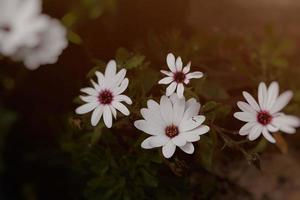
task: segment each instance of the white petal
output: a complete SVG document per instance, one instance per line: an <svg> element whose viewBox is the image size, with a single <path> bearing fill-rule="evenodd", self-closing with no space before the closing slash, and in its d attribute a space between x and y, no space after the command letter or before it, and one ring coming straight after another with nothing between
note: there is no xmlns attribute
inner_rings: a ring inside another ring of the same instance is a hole
<svg viewBox="0 0 300 200"><path fill-rule="evenodd" d="M247 123L242 127L241 128L239 131L239 134L243 136L246 135L248 135L253 127L258 124L256 123L258 122L249 122Z"/></svg>
<svg viewBox="0 0 300 200"><path fill-rule="evenodd" d="M197 72L199 71L196 72L188 73L186 76L187 79L194 79L192 78L196 79L201 78L203 77L203 73L201 72Z"/></svg>
<svg viewBox="0 0 300 200"><path fill-rule="evenodd" d="M258 92L258 96L259 104L261 109L264 110L266 109L267 99L268 101L267 92L267 88L265 83L263 82L262 81L259 85Z"/></svg>
<svg viewBox="0 0 300 200"><path fill-rule="evenodd" d="M279 131L279 126L276 126L272 124L268 124L267 127L268 131L272 132L276 132Z"/></svg>
<svg viewBox="0 0 300 200"><path fill-rule="evenodd" d="M184 146L185 145L187 141L184 136L180 135L178 135L170 140L172 140L172 141L175 145L181 147L179 146Z"/></svg>
<svg viewBox="0 0 300 200"><path fill-rule="evenodd" d="M195 142L200 140L200 136L196 134L182 133L183 137L187 140L185 141L191 142Z"/></svg>
<svg viewBox="0 0 300 200"><path fill-rule="evenodd" d="M167 56L167 60L166 58L167 64L169 68L172 72L176 72L175 59L174 55L171 53L170 52Z"/></svg>
<svg viewBox="0 0 300 200"><path fill-rule="evenodd" d="M169 96L173 94L175 92L177 84L176 82L172 82L167 88L166 91L166 95Z"/></svg>
<svg viewBox="0 0 300 200"><path fill-rule="evenodd" d="M146 122L145 120L138 120L134 122L134 126L138 129L148 134L153 135L160 135L164 134L164 130L160 127L155 124L151 124L150 122Z"/></svg>
<svg viewBox="0 0 300 200"><path fill-rule="evenodd" d="M117 95L118 95L122 93L127 89L129 82L128 78L125 78L122 82L120 86L115 89L114 90L114 94Z"/></svg>
<svg viewBox="0 0 300 200"><path fill-rule="evenodd" d="M75 112L78 114L85 114L91 111L96 108L99 104L98 102L91 102L93 103L88 103L81 106L76 109Z"/></svg>
<svg viewBox="0 0 300 200"><path fill-rule="evenodd" d="M183 69L182 71L185 75L186 74L190 71L191 63L190 61Z"/></svg>
<svg viewBox="0 0 300 200"><path fill-rule="evenodd" d="M83 101L87 103L93 102L97 102L98 100L98 98L94 96L79 96L79 98Z"/></svg>
<svg viewBox="0 0 300 200"><path fill-rule="evenodd" d="M280 129L281 131L289 134L293 134L296 133L296 129L294 127L290 126L281 126Z"/></svg>
<svg viewBox="0 0 300 200"><path fill-rule="evenodd" d="M169 84L174 80L173 77L166 77L162 79L157 83L160 84Z"/></svg>
<svg viewBox="0 0 300 200"><path fill-rule="evenodd" d="M263 128L262 133L265 138L270 142L272 143L276 143L276 141L272 135L268 132L267 128Z"/></svg>
<svg viewBox="0 0 300 200"><path fill-rule="evenodd" d="M117 112L115 108L111 105L109 106L112 114L115 119L117 118Z"/></svg>
<svg viewBox="0 0 300 200"><path fill-rule="evenodd" d="M128 96L124 95L116 95L118 96L114 97L114 100L122 102L124 101L126 103L130 105L132 104L132 101Z"/></svg>
<svg viewBox="0 0 300 200"><path fill-rule="evenodd" d="M178 99L178 97L174 97L177 99L173 105L173 124L178 125L181 121L183 117L185 109L185 100L183 99ZM177 96L176 94L175 96Z"/></svg>
<svg viewBox="0 0 300 200"><path fill-rule="evenodd" d="M155 111L150 109L144 109L146 108L142 109L141 108L141 113L144 119L148 122L150 122L154 124L158 124L156 125L162 127L163 130L166 126L166 125L163 120L160 114Z"/></svg>
<svg viewBox="0 0 300 200"><path fill-rule="evenodd" d="M155 148L150 145L150 141L152 140L153 136L152 136L150 137L149 137L146 139L141 143L141 147L144 149L150 149Z"/></svg>
<svg viewBox="0 0 300 200"><path fill-rule="evenodd" d="M183 98L184 89L184 85L181 83L179 83L177 87L177 93L179 98Z"/></svg>
<svg viewBox="0 0 300 200"><path fill-rule="evenodd" d="M112 114L109 106L104 106L103 116L104 122L107 128L111 128L112 126Z"/></svg>
<svg viewBox="0 0 300 200"><path fill-rule="evenodd" d="M281 111L289 102L293 96L293 92L289 91L285 91L287 92L282 93L277 99L275 103L271 109L271 114Z"/></svg>
<svg viewBox="0 0 300 200"><path fill-rule="evenodd" d="M234 117L242 121L247 122L251 122L256 121L256 117L253 113L243 112L236 112L235 114L234 112Z"/></svg>
<svg viewBox="0 0 300 200"><path fill-rule="evenodd" d="M130 111L128 110L126 106L121 103L117 101L113 101L112 104L112 106L118 110L123 114L126 116L129 116L130 115Z"/></svg>
<svg viewBox="0 0 300 200"><path fill-rule="evenodd" d="M186 103L186 110L192 105L198 103L196 99L194 98L190 98ZM197 114L198 114L198 113L197 112Z"/></svg>
<svg viewBox="0 0 300 200"><path fill-rule="evenodd" d="M180 147L181 150L188 154L192 154L194 151L194 147L192 143L188 142L185 146Z"/></svg>
<svg viewBox="0 0 300 200"><path fill-rule="evenodd" d="M185 121L193 117L194 116L198 115L200 108L200 104L195 101L191 100L189 104L188 102L186 105L187 108L184 114L182 121Z"/></svg>
<svg viewBox="0 0 300 200"><path fill-rule="evenodd" d="M100 120L103 112L103 106L99 105L101 106L99 106L94 110L92 114L91 121L92 126L96 126Z"/></svg>
<svg viewBox="0 0 300 200"><path fill-rule="evenodd" d="M168 143L163 146L162 151L163 155L165 158L169 158L172 157L176 149L176 145L174 145L172 141L169 141Z"/></svg>
<svg viewBox="0 0 300 200"><path fill-rule="evenodd" d="M205 117L201 115L197 115L199 116L194 116L190 119L188 120L182 121L179 127L179 131L181 132L185 132L193 129L198 127L199 126L205 121Z"/></svg>
<svg viewBox="0 0 300 200"><path fill-rule="evenodd" d="M170 138L164 135L159 135L157 136L153 136L150 142L150 145L154 147L159 147L163 146L170 141Z"/></svg>
<svg viewBox="0 0 300 200"><path fill-rule="evenodd" d="M160 105L156 102L155 101L150 99L150 100L147 101L147 105L149 109L154 111L160 115Z"/></svg>
<svg viewBox="0 0 300 200"><path fill-rule="evenodd" d="M270 110L276 101L277 98L279 93L279 86L278 82L275 81L271 83L268 89L268 95L267 106L267 110Z"/></svg>
<svg viewBox="0 0 300 200"><path fill-rule="evenodd" d="M91 96L98 96L99 94L100 93L93 88L89 87L85 88L84 88L80 90L82 92L87 94Z"/></svg>
<svg viewBox="0 0 300 200"><path fill-rule="evenodd" d="M109 78L108 79L113 77L116 73L116 61L114 60L110 60L107 65L106 67L105 74L105 78Z"/></svg>
<svg viewBox="0 0 300 200"><path fill-rule="evenodd" d="M161 70L161 74L162 73L170 77L173 77L173 73L169 71L163 70Z"/></svg>
<svg viewBox="0 0 300 200"><path fill-rule="evenodd" d="M255 140L260 136L263 129L263 126L262 126L258 124L252 128L249 134L249 136L248 136L250 141L254 141Z"/></svg>
<svg viewBox="0 0 300 200"><path fill-rule="evenodd" d="M181 57L178 57L176 60L176 67L177 71L181 71L183 66L182 60Z"/></svg>
<svg viewBox="0 0 300 200"><path fill-rule="evenodd" d="M166 124L171 125L173 120L173 115L172 117L173 111L171 102L169 98L165 96L162 96L160 102L160 107L161 115Z"/></svg>
<svg viewBox="0 0 300 200"><path fill-rule="evenodd" d="M276 117L272 120L272 123L278 126L292 126L296 127L296 128L300 126L300 119L297 117L290 115L280 115Z"/></svg>
<svg viewBox="0 0 300 200"><path fill-rule="evenodd" d="M100 86L104 87L105 86L104 83L104 76L101 72L97 71L95 73L97 77L98 83Z"/></svg>
<svg viewBox="0 0 300 200"><path fill-rule="evenodd" d="M244 91L243 94L243 95L247 101L251 106L251 107L257 111L260 111L260 108L256 101L252 96L253 95L248 94L250 93Z"/></svg>
<svg viewBox="0 0 300 200"><path fill-rule="evenodd" d="M98 92L101 91L102 88L93 80L92 79L90 80L93 86Z"/></svg>
<svg viewBox="0 0 300 200"><path fill-rule="evenodd" d="M248 104L244 102L240 101L237 103L237 104L240 109L244 112L248 112L251 113L256 114L256 111Z"/></svg>

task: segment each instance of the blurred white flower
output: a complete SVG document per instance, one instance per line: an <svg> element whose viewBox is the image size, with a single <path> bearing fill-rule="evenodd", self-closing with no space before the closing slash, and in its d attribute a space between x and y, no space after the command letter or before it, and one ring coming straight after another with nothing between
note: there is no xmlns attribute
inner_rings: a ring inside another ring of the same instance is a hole
<svg viewBox="0 0 300 200"><path fill-rule="evenodd" d="M44 20L40 18L41 4L40 0L0 0L0 51L3 55L10 56L15 53L17 49L21 46L32 46L37 45L38 41L38 31L39 31L48 27Z"/></svg>
<svg viewBox="0 0 300 200"><path fill-rule="evenodd" d="M47 28L39 31L38 37L39 41L35 46L29 47L22 47L17 50L15 57L14 55L15 60L22 60L27 68L33 70L37 68L41 65L52 64L56 63L63 50L67 47L68 43L66 36L66 30L61 24L58 20L49 18L49 17L44 15L40 17L43 17L47 23Z"/></svg>
<svg viewBox="0 0 300 200"><path fill-rule="evenodd" d="M168 71L162 70L160 71L167 76L159 81L158 83L161 84L171 84L167 87L166 91L166 95L169 96L173 94L177 87L177 93L180 99L181 98L183 97L184 89L184 85L185 85L189 84L190 80L190 79L203 77L203 73L198 71L190 73L191 62L189 62L184 68L181 57L178 57L176 60L172 53L169 53L166 58L167 64L169 68L172 71Z"/></svg>
<svg viewBox="0 0 300 200"><path fill-rule="evenodd" d="M210 130L208 126L202 124L205 120L205 116L199 115L200 105L194 98L187 100L186 102L184 98L179 98L175 93L170 97L162 96L160 100L160 104L152 100L147 101L148 108L141 109L141 113L144 119L135 121L134 125L138 129L150 135L152 135L142 142L141 147L145 149L150 149L162 146L162 152L165 158L170 158L174 154L177 145L184 153L192 154L194 151L194 147L192 143L200 140L200 135L207 133Z"/></svg>
<svg viewBox="0 0 300 200"><path fill-rule="evenodd" d="M50 18L49 16L41 14L41 0L0 0L0 53L6 56L8 56L17 61L23 61L25 65L28 69L35 69L42 65L49 64L53 64L57 62L59 56L67 46L68 42L66 36L66 30L58 20Z"/></svg>
<svg viewBox="0 0 300 200"><path fill-rule="evenodd" d="M249 140L253 141L259 137L262 133L265 138L271 143L275 143L276 141L270 132L274 132L281 131L287 133L292 134L296 132L296 128L300 126L300 122L299 118L294 116L286 115L280 112L289 102L294 94L290 91L287 91L279 95L279 86L277 82L272 82L268 89L265 83L261 82L258 89L258 104L256 101L249 93L243 91L243 95L248 103L242 102L241 101L237 103L238 107L243 111L234 113L234 117L242 121L247 122L240 130L239 133L241 135L248 135Z"/></svg>
<svg viewBox="0 0 300 200"><path fill-rule="evenodd" d="M128 104L132 104L131 99L127 96L122 94L128 86L129 82L128 78L125 78L126 74L126 69L123 69L116 73L116 63L113 59L107 64L104 76L100 71L95 73L98 79L97 83L91 80L93 87L89 87L81 89L81 92L86 93L88 96L80 96L82 101L87 103L77 108L75 112L78 114L85 114L89 112L93 111L91 118L91 122L92 126L96 126L100 120L103 114L103 119L106 127L111 128L112 126L112 115L115 119L117 115L117 110L127 116L130 114L129 110L120 102L124 102Z"/></svg>

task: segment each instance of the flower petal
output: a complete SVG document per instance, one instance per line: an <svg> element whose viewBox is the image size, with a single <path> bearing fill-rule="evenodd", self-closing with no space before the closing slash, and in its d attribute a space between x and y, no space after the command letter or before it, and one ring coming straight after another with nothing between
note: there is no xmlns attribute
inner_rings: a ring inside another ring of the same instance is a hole
<svg viewBox="0 0 300 200"><path fill-rule="evenodd" d="M174 55L171 53L170 52L167 56L167 60L166 58L167 64L169 68L172 72L176 72L175 59Z"/></svg>
<svg viewBox="0 0 300 200"><path fill-rule="evenodd" d="M104 76L101 72L97 71L95 73L97 77L98 84L103 87L104 87Z"/></svg>
<svg viewBox="0 0 300 200"><path fill-rule="evenodd" d="M185 100L183 99L179 99L178 97L174 97L176 98L175 103L173 103L173 124L178 125L181 121L183 117L185 109ZM175 96L177 96L176 94Z"/></svg>
<svg viewBox="0 0 300 200"><path fill-rule="evenodd" d="M177 71L181 71L183 66L182 60L181 57L178 57L176 60L176 67Z"/></svg>
<svg viewBox="0 0 300 200"><path fill-rule="evenodd" d="M167 88L166 91L166 95L169 96L173 94L175 92L177 84L176 82L172 82Z"/></svg>
<svg viewBox="0 0 300 200"><path fill-rule="evenodd" d="M91 122L92 126L96 126L100 120L103 112L103 108L104 110L103 105L102 107L101 105L97 107L93 112L91 118Z"/></svg>
<svg viewBox="0 0 300 200"><path fill-rule="evenodd" d="M160 70L160 72L170 77L173 77L173 73L169 71L164 70Z"/></svg>
<svg viewBox="0 0 300 200"><path fill-rule="evenodd" d="M118 96L114 97L114 100L121 102L123 102L123 101L128 104L131 105L132 103L132 101L128 96L124 95L116 95Z"/></svg>
<svg viewBox="0 0 300 200"><path fill-rule="evenodd" d="M111 105L109 106L112 114L115 119L117 118L117 112L115 108Z"/></svg>
<svg viewBox="0 0 300 200"><path fill-rule="evenodd" d="M127 89L129 82L128 78L125 78L122 82L120 86L115 89L114 90L114 94L117 95L118 95L122 93Z"/></svg>
<svg viewBox="0 0 300 200"><path fill-rule="evenodd" d="M153 136L151 142L150 140L150 145L153 147L159 147L163 146L170 141L170 138L164 135L159 135L157 136Z"/></svg>
<svg viewBox="0 0 300 200"><path fill-rule="evenodd" d="M165 158L169 158L172 157L175 152L176 148L176 144L175 146L172 141L169 141L168 143L163 146L162 151L163 155Z"/></svg>
<svg viewBox="0 0 300 200"><path fill-rule="evenodd" d="M259 104L261 109L264 110L266 109L267 99L268 101L267 92L267 88L265 83L263 82L262 81L259 85L258 92L258 96Z"/></svg>
<svg viewBox="0 0 300 200"><path fill-rule="evenodd" d="M240 109L244 112L248 112L251 113L256 114L256 111L248 104L244 102L240 101L237 103L237 104Z"/></svg>
<svg viewBox="0 0 300 200"><path fill-rule="evenodd" d="M250 141L254 141L255 140L261 135L263 128L263 126L262 126L258 124L254 126L251 130L248 137Z"/></svg>
<svg viewBox="0 0 300 200"><path fill-rule="evenodd" d="M276 101L277 98L279 94L279 86L278 82L275 81L271 83L268 89L268 95L267 106L267 110L270 110Z"/></svg>
<svg viewBox="0 0 300 200"><path fill-rule="evenodd" d="M247 123L242 127L241 128L239 131L239 134L243 136L246 135L248 135L253 127L258 124L256 123L258 122L249 122Z"/></svg>
<svg viewBox="0 0 300 200"><path fill-rule="evenodd" d="M181 150L188 154L193 154L194 150L194 145L192 143L188 142L189 143L185 143L187 144L179 148L181 149Z"/></svg>
<svg viewBox="0 0 300 200"><path fill-rule="evenodd" d="M191 63L190 61L183 69L182 71L185 75L186 74L190 71Z"/></svg>
<svg viewBox="0 0 300 200"><path fill-rule="evenodd" d="M172 140L172 141L175 145L181 147L179 146L184 146L186 144L187 140L182 135L178 135L170 140Z"/></svg>
<svg viewBox="0 0 300 200"><path fill-rule="evenodd" d="M179 131L181 132L185 132L196 128L202 124L205 120L205 116L201 115L197 115L199 116L194 116L190 119L183 121L181 123L179 127Z"/></svg>
<svg viewBox="0 0 300 200"><path fill-rule="evenodd" d="M196 101L193 100L195 99L190 99L186 104L187 109L186 110L183 117L182 121L185 121L193 117L194 116L198 115L200 108L200 104Z"/></svg>
<svg viewBox="0 0 300 200"><path fill-rule="evenodd" d="M187 79L195 79L202 78L204 74L201 72L195 71L197 72L188 73L186 76Z"/></svg>
<svg viewBox="0 0 300 200"><path fill-rule="evenodd" d="M79 98L83 101L87 103L96 102L98 102L98 98L94 96L79 96Z"/></svg>
<svg viewBox="0 0 300 200"><path fill-rule="evenodd" d="M93 88L89 87L85 88L82 88L80 91L87 94L91 96L98 96L99 94L99 92Z"/></svg>
<svg viewBox="0 0 300 200"><path fill-rule="evenodd" d="M117 65L115 60L110 60L107 65L106 67L105 74L105 78L109 80L111 78L114 76L115 76L116 72L116 67Z"/></svg>
<svg viewBox="0 0 300 200"><path fill-rule="evenodd" d="M85 114L95 109L99 104L98 102L90 102L92 103L88 103L83 105L79 107L75 110L76 114Z"/></svg>
<svg viewBox="0 0 300 200"><path fill-rule="evenodd" d="M262 133L265 138L270 142L272 143L276 143L276 141L272 135L271 135L267 129L268 128L263 128Z"/></svg>
<svg viewBox="0 0 300 200"><path fill-rule="evenodd" d="M134 126L138 129L148 134L153 135L160 135L164 134L164 130L160 127L155 124L148 122L144 120L138 120L134 122Z"/></svg>
<svg viewBox="0 0 300 200"><path fill-rule="evenodd" d="M174 82L174 78L172 77L166 77L162 79L157 83L160 84L170 84L173 80Z"/></svg>
<svg viewBox="0 0 300 200"><path fill-rule="evenodd" d="M289 102L293 96L293 92L291 91L287 91L283 93L282 93L277 99L275 103L272 107L270 111L271 113L271 114L281 111Z"/></svg>
<svg viewBox="0 0 300 200"><path fill-rule="evenodd" d="M251 122L256 121L256 117L253 113L243 112L236 112L235 114L234 112L234 117L240 120L241 121L247 122Z"/></svg>
<svg viewBox="0 0 300 200"><path fill-rule="evenodd" d="M151 146L150 141L152 140L153 136L147 138L141 143L141 147L144 149L150 149L155 148Z"/></svg>
<svg viewBox="0 0 300 200"><path fill-rule="evenodd" d="M129 116L130 114L130 112L126 106L121 103L117 101L113 101L112 104L112 106L118 110L123 114L126 116Z"/></svg>
<svg viewBox="0 0 300 200"><path fill-rule="evenodd" d="M184 85L181 83L179 83L177 87L177 93L179 98L183 98L184 89Z"/></svg>
<svg viewBox="0 0 300 200"><path fill-rule="evenodd" d="M161 115L166 124L171 125L173 120L173 115L172 117L173 111L172 104L169 98L165 96L162 96L160 102L160 107Z"/></svg>
<svg viewBox="0 0 300 200"><path fill-rule="evenodd" d="M103 116L104 122L107 128L111 128L112 126L112 114L109 106L104 106Z"/></svg>
<svg viewBox="0 0 300 200"><path fill-rule="evenodd" d="M256 101L249 93L244 91L243 94L244 97L254 110L259 111L260 111L260 108Z"/></svg>

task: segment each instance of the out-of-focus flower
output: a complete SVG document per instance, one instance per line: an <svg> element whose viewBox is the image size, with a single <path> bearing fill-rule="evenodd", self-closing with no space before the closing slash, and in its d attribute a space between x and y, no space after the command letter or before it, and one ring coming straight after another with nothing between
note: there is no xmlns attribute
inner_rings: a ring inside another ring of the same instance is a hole
<svg viewBox="0 0 300 200"><path fill-rule="evenodd" d="M40 16L44 17L47 22L47 29L44 29L39 32L38 37L39 41L38 41L37 45L30 47L22 47L15 53L17 54L13 57L17 60L22 60L28 69L35 69L42 65L48 64L52 64L56 63L63 50L67 47L68 43L66 36L66 31L65 29L58 20L49 18L48 16Z"/></svg>
<svg viewBox="0 0 300 200"><path fill-rule="evenodd" d="M78 114L85 114L92 111L91 122L92 126L96 126L100 120L103 114L103 119L106 127L111 128L112 126L112 115L115 119L117 115L117 110L127 116L130 114L129 110L120 102L124 102L128 104L132 104L131 99L127 96L122 94L128 86L129 82L128 78L125 78L126 74L126 69L122 69L116 74L116 63L113 59L107 64L104 76L100 71L95 73L98 79L97 83L91 80L93 87L89 87L81 89L81 92L86 93L86 96L80 96L82 101L87 103L77 108L75 112Z"/></svg>
<svg viewBox="0 0 300 200"><path fill-rule="evenodd" d="M0 0L0 50L3 55L9 56L13 55L20 46L35 46L39 41L38 36L38 32L43 29L47 28L47 24L44 19L40 18L41 6L40 0Z"/></svg>
<svg viewBox="0 0 300 200"><path fill-rule="evenodd" d="M57 62L59 56L67 46L68 42L66 36L66 30L58 20L50 18L49 16L41 14L41 0L0 0L0 53L6 56L8 56L17 61L23 61L25 65L28 69L37 69L40 65L51 64Z"/></svg>
<svg viewBox="0 0 300 200"><path fill-rule="evenodd" d="M240 130L239 133L241 135L248 135L249 140L253 141L259 137L262 133L265 138L271 143L275 143L276 141L270 132L274 132L281 131L287 133L292 134L296 132L296 128L300 126L300 121L298 117L293 116L284 114L280 112L289 102L294 94L290 91L287 91L279 95L279 86L277 82L272 82L268 89L265 83L261 82L258 88L258 104L256 101L248 92L243 92L243 95L248 103L243 102L241 101L237 103L238 107L243 111L234 113L234 117L242 121L247 122Z"/></svg>
<svg viewBox="0 0 300 200"><path fill-rule="evenodd" d="M174 94L170 97L162 96L160 100L160 104L152 100L147 101L148 108L141 109L141 113L144 119L135 121L134 125L138 129L150 135L152 135L142 142L141 147L145 149L150 149L162 146L162 152L165 158L170 158L174 154L177 145L184 153L192 154L194 151L194 147L192 143L200 140L200 135L207 133L209 131L209 127L202 124L205 120L205 116L199 115L200 105L194 98L185 101L185 98L178 98L177 94Z"/></svg>
<svg viewBox="0 0 300 200"><path fill-rule="evenodd" d="M172 71L168 71L162 70L160 71L167 76L159 81L158 83L161 84L171 84L167 87L166 91L166 95L169 96L173 94L176 91L180 99L181 98L183 97L184 89L184 85L185 85L189 84L190 80L190 79L203 77L203 73L198 71L189 73L190 72L191 62L189 62L184 68L181 57L177 57L177 59L175 59L174 55L171 53L169 53L166 59L168 67ZM176 90L177 87L177 92Z"/></svg>

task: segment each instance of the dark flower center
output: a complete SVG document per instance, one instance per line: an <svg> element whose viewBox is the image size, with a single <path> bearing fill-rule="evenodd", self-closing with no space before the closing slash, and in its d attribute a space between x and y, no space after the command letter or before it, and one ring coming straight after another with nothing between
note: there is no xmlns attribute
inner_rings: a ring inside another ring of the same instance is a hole
<svg viewBox="0 0 300 200"><path fill-rule="evenodd" d="M272 116L266 111L262 111L258 113L257 118L258 122L263 125L267 125L271 123L272 119Z"/></svg>
<svg viewBox="0 0 300 200"><path fill-rule="evenodd" d="M98 97L100 103L105 105L107 104L111 104L111 103L113 100L113 95L111 91L107 90L102 90L104 91L101 91Z"/></svg>
<svg viewBox="0 0 300 200"><path fill-rule="evenodd" d="M2 25L1 27L0 25L0 30L4 32L10 32L11 31L11 27L7 25Z"/></svg>
<svg viewBox="0 0 300 200"><path fill-rule="evenodd" d="M186 76L183 72L179 71L177 72L175 72L174 75L174 79L177 83L181 83L184 82L185 78L186 78Z"/></svg>
<svg viewBox="0 0 300 200"><path fill-rule="evenodd" d="M172 138L178 135L179 133L178 127L173 125L171 125L167 127L166 126L165 133L168 137Z"/></svg>

